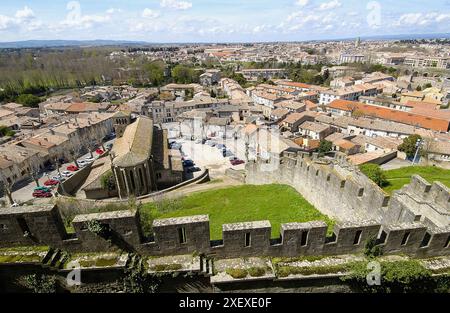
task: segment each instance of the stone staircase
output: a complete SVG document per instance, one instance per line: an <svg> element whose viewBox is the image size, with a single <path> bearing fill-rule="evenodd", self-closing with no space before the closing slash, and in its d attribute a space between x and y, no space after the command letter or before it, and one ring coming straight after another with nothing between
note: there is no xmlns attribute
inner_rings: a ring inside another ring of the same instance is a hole
<svg viewBox="0 0 450 313"><path fill-rule="evenodd" d="M60 269L63 269L65 264L68 260L69 259L69 255L65 252L59 249L50 248L47 254L43 259L42 262L42 266L45 268L56 271Z"/></svg>

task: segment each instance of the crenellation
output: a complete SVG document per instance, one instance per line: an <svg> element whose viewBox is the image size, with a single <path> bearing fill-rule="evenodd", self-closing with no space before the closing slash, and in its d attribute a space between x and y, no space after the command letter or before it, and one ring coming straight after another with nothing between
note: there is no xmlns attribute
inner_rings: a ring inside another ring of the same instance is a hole
<svg viewBox="0 0 450 313"><path fill-rule="evenodd" d="M72 251L107 251L117 248L111 241L92 232L87 225L89 221L96 221L110 230L119 241L122 248L148 255L175 255L195 253L209 254L222 257L269 256L326 255L349 253L361 253L369 239L376 238L386 254L399 253L422 256L447 255L450 230L448 220L449 189L439 183L429 184L422 177L414 176L410 184L395 193L391 197L351 166L334 161L320 161L315 155L311 158L303 154L283 160L278 168L271 168L259 161L247 163L246 182L256 184L279 183L292 185L314 206L337 221L332 236L327 236L327 224L323 222L293 223L282 224L279 238L271 238L272 227L269 221L246 222L223 225L222 241L210 241L210 225L208 215L161 219L153 220L153 237L143 238L138 212L130 210L81 215L76 216L73 221L75 234L67 234L56 206L35 206L4 209L0 215L0 246L47 244L54 247L59 247ZM31 234L24 236L24 224Z"/></svg>
<svg viewBox="0 0 450 313"><path fill-rule="evenodd" d="M444 208L449 212L450 212L450 189L440 182L434 182L431 187L429 192L431 200L432 198L435 203L436 203Z"/></svg>

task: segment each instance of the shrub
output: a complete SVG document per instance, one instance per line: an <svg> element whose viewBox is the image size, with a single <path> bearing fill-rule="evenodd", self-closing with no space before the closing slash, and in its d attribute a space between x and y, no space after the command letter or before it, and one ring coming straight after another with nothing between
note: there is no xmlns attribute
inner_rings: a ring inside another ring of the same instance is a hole
<svg viewBox="0 0 450 313"><path fill-rule="evenodd" d="M227 269L226 272L227 274L236 279L240 279L245 278L248 276L248 271L244 269L234 268L230 269Z"/></svg>
<svg viewBox="0 0 450 313"><path fill-rule="evenodd" d="M373 257L377 257L382 255L383 251L382 252L382 247L379 245L377 245L377 238L375 237L371 237L366 243L364 253L367 256L371 258Z"/></svg>
<svg viewBox="0 0 450 313"><path fill-rule="evenodd" d="M182 269L182 265L180 264L160 264L153 266L151 269L154 271L160 272L161 271L174 271Z"/></svg>
<svg viewBox="0 0 450 313"><path fill-rule="evenodd" d="M388 183L385 173L380 167L379 165L373 164L364 164L360 166L360 170L369 178L379 186L381 187L385 187Z"/></svg>
<svg viewBox="0 0 450 313"><path fill-rule="evenodd" d="M102 188L109 190L107 191L111 191L115 190L115 182L114 177L112 171L108 171L108 172L104 174L101 178L101 184Z"/></svg>
<svg viewBox="0 0 450 313"><path fill-rule="evenodd" d="M403 292L417 292L434 291L438 286L436 279L432 277L432 272L424 267L418 260L401 260L403 261L387 262L381 262L381 286L368 286L366 278L371 270L367 268L367 263L362 262L360 263L349 265L348 268L351 273L341 278L341 280L349 283L360 290L368 292ZM445 285L440 284L439 287L445 289ZM448 289L449 284L448 279L446 285Z"/></svg>
<svg viewBox="0 0 450 313"><path fill-rule="evenodd" d="M248 269L248 271L249 275L253 277L260 277L265 275L266 273L266 269L262 267L252 267Z"/></svg>
<svg viewBox="0 0 450 313"><path fill-rule="evenodd" d="M57 285L56 281L56 277L52 275L40 275L34 274L32 275L28 275L23 277L23 285L34 293L55 293Z"/></svg>

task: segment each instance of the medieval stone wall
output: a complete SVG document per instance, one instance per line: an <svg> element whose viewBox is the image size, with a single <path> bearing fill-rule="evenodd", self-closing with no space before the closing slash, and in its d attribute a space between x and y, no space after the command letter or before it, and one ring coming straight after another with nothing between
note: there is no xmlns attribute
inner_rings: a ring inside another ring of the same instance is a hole
<svg viewBox="0 0 450 313"><path fill-rule="evenodd" d="M126 251L158 256L200 253L223 258L262 256L334 255L363 252L368 240L375 239L387 254L402 253L414 256L425 257L449 254L450 230L449 223L450 201L450 190L440 183L430 184L418 176L414 176L411 183L390 197L353 168L326 162L318 162L300 155L282 158L280 166L272 170L261 163L249 163L247 177L248 183L281 183L291 185L321 211L336 218L333 236L327 236L327 225L321 221L282 224L279 238L271 238L271 226L269 221L255 221L223 225L223 241L210 241L210 224L208 215L155 220L153 224L153 236L149 239L143 237L138 212L129 210L76 216L73 222L75 234L67 234L56 206L50 205L9 208L0 211L0 247L31 245L46 245L74 252L100 252L121 249ZM102 226L106 233L92 231L92 221Z"/></svg>

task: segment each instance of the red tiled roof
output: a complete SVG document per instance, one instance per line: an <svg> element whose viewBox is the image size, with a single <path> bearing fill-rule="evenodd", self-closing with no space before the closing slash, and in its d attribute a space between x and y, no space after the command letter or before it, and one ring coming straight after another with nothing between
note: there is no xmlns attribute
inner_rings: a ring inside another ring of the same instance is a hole
<svg viewBox="0 0 450 313"><path fill-rule="evenodd" d="M357 102L342 100L334 100L329 106L330 108L349 112L357 110L368 116L373 116L381 119L388 120L410 125L417 126L423 128L446 132L450 129L450 119L433 117L426 115L406 112L387 108L365 104Z"/></svg>

